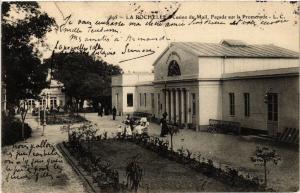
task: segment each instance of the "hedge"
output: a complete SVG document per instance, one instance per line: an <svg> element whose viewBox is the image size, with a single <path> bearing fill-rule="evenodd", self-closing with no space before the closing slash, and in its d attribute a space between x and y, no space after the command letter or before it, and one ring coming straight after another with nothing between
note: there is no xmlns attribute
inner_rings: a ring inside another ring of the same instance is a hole
<svg viewBox="0 0 300 193"><path fill-rule="evenodd" d="M9 145L11 145L21 140L23 140L22 137L22 122L18 119L17 119L12 116L7 116L3 114L2 115L2 125L1 130L2 142L2 146ZM24 135L26 139L30 137L31 137L32 132L32 128L27 124L25 122L24 127Z"/></svg>

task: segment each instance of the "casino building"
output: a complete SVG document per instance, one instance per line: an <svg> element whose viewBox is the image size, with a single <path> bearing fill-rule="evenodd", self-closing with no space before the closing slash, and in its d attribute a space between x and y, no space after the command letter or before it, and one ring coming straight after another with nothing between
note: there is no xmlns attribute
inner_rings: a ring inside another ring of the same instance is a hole
<svg viewBox="0 0 300 193"><path fill-rule="evenodd" d="M209 123L209 119L213 119L240 122L242 129L253 129L263 131L272 136L282 132L286 128L295 128L299 130L299 53L270 44L266 45L252 45L236 40L224 40L219 43L181 42L174 42L160 54L154 63L154 73L126 73L112 77L112 106L115 106L120 114L124 114L136 112L144 112L158 118L167 111L169 121L182 123L188 127L193 127L199 130L206 129Z"/></svg>

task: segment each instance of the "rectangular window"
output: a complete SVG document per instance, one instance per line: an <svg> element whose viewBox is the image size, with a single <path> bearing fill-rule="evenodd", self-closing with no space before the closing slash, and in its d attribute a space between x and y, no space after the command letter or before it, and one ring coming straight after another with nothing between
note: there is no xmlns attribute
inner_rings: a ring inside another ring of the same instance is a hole
<svg viewBox="0 0 300 193"><path fill-rule="evenodd" d="M56 108L57 106L57 98L55 97L51 97L50 100L50 109Z"/></svg>
<svg viewBox="0 0 300 193"><path fill-rule="evenodd" d="M146 93L144 93L144 100L145 100L144 102L145 108L147 104Z"/></svg>
<svg viewBox="0 0 300 193"><path fill-rule="evenodd" d="M268 96L268 120L271 121L278 121L278 95L275 93L269 93Z"/></svg>
<svg viewBox="0 0 300 193"><path fill-rule="evenodd" d="M230 115L233 116L235 115L235 98L234 93L229 93L229 101Z"/></svg>
<svg viewBox="0 0 300 193"><path fill-rule="evenodd" d="M140 95L139 99L140 101L140 106L142 106L142 94L140 92L139 96Z"/></svg>
<svg viewBox="0 0 300 193"><path fill-rule="evenodd" d="M157 100L158 98L157 102L158 100L157 110L158 108L158 114L160 111L160 106L161 108L160 101L160 93L157 94Z"/></svg>
<svg viewBox="0 0 300 193"><path fill-rule="evenodd" d="M244 112L246 117L249 117L250 115L250 94L248 93L244 93L244 108L245 112Z"/></svg>
<svg viewBox="0 0 300 193"><path fill-rule="evenodd" d="M116 105L115 103L116 107L115 105L116 109L118 109L118 93L114 96L116 96Z"/></svg>
<svg viewBox="0 0 300 193"><path fill-rule="evenodd" d="M196 115L196 94L194 93L192 93L192 115Z"/></svg>
<svg viewBox="0 0 300 193"><path fill-rule="evenodd" d="M127 96L127 107L133 107L133 94L132 93L128 93Z"/></svg>
<svg viewBox="0 0 300 193"><path fill-rule="evenodd" d="M154 93L151 93L151 106L153 110L154 108Z"/></svg>
<svg viewBox="0 0 300 193"><path fill-rule="evenodd" d="M42 109L46 108L46 99L43 99L39 101L40 107Z"/></svg>

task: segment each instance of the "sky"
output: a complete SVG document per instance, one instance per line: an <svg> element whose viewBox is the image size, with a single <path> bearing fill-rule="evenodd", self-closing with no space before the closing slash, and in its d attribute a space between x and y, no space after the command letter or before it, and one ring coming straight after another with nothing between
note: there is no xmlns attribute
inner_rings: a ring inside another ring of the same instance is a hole
<svg viewBox="0 0 300 193"><path fill-rule="evenodd" d="M44 50L44 58L49 57L58 40L60 45L71 46L79 45L84 42L87 47L98 42L84 41L84 39L89 38L97 39L102 48L106 51L115 51L115 55L100 56L99 58L115 65L119 65L125 71L151 71L153 62L171 42L180 41L191 42L203 42L218 43L223 39L232 39L241 40L250 44L272 44L296 51L299 51L299 27L297 11L297 4L293 4L281 2L176 2L164 2L160 3L156 2L86 2L39 2L42 10L48 13L50 16L55 18L57 25L71 29L78 27L82 30L82 33L72 33L58 30L54 30L47 35L46 43L49 44L50 50ZM126 19L132 17L153 15L170 15L175 12L173 16L178 19L171 19L166 22L181 23L190 23L191 19L183 18L198 15L219 18L226 16L227 19L217 21L229 21L227 16L252 16L283 17L286 22L272 25L228 25L227 23L223 25L191 25L167 27L157 26L144 26L145 22L150 21L143 19ZM89 33L88 29L100 29L102 25L96 26L95 21L106 21L110 15L118 17L117 21L123 22L127 25L130 21L142 23L142 26L129 27L127 26L112 27L104 26L104 29L114 30L116 31L105 32ZM141 50L145 49L154 51L154 53L148 56L122 62L122 61L143 55L143 53L130 53L122 54L122 51L126 48L126 44L133 49ZM144 38L159 39L156 41L137 41L138 38ZM79 40L71 39L71 34L75 34L77 38L81 37L81 43ZM71 23L63 25L69 15ZM98 40L105 35L110 41ZM128 36L135 38L135 41L129 41ZM116 37L120 41L113 41ZM81 20L80 26L77 22Z"/></svg>

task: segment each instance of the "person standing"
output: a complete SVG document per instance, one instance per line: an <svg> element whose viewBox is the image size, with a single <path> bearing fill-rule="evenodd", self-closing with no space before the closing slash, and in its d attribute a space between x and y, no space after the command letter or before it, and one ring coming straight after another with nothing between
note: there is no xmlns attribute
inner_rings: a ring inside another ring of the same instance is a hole
<svg viewBox="0 0 300 193"><path fill-rule="evenodd" d="M115 105L112 110L113 120L115 120L116 115L117 111Z"/></svg>
<svg viewBox="0 0 300 193"><path fill-rule="evenodd" d="M97 108L98 112L98 117L101 113L100 112L102 108L102 106L100 102L98 104L98 110Z"/></svg>
<svg viewBox="0 0 300 193"><path fill-rule="evenodd" d="M101 118L103 115L103 107L101 105L99 111Z"/></svg>
<svg viewBox="0 0 300 193"><path fill-rule="evenodd" d="M164 113L162 119L160 120L161 128L161 132L160 137L165 137L168 132L168 127L166 117L167 119L167 113Z"/></svg>

